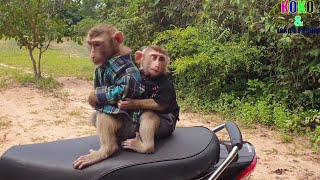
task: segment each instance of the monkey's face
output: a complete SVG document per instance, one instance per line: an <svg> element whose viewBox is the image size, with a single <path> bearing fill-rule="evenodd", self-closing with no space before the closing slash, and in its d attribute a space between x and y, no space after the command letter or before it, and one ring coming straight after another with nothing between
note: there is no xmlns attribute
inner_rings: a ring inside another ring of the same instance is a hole
<svg viewBox="0 0 320 180"><path fill-rule="evenodd" d="M88 49L90 53L90 57L92 61L95 65L102 66L104 63L106 59L108 59L114 54L115 50L114 44L111 38L106 36L107 35L100 35L100 36L89 38L87 38L87 41Z"/></svg>
<svg viewBox="0 0 320 180"><path fill-rule="evenodd" d="M168 62L169 64L169 59L163 54L155 50L151 49L149 50L143 54L142 61L142 63L141 63L144 73L152 76L153 77L161 75L166 73Z"/></svg>

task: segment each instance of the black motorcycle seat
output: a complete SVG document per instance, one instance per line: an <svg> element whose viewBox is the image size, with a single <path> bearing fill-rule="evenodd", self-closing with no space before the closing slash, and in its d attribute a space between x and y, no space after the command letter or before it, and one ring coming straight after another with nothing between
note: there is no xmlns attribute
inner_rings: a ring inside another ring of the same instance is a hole
<svg viewBox="0 0 320 180"><path fill-rule="evenodd" d="M129 180L142 179L190 179L195 177L217 162L219 159L220 148L218 139L214 133L205 127L196 127L180 128L178 127L170 137L156 141L156 152L152 154L142 154L121 149L107 159L82 170L73 169L72 162L80 156L88 153L89 148L99 149L99 140L97 136L93 136L43 143L16 146L12 147L3 154L0 159L0 180L40 180L44 179L49 180L104 180L108 179L117 180L131 179Z"/></svg>

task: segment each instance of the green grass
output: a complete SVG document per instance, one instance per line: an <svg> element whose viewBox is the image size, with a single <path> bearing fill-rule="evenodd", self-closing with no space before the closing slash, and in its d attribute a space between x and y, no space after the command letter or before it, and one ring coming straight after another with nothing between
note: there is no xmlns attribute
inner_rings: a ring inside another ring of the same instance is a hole
<svg viewBox="0 0 320 180"><path fill-rule="evenodd" d="M33 85L37 88L42 90L46 90L48 91L53 90L61 86L61 84L54 79L54 78L50 76L51 77L40 78L40 79L33 76L34 75L26 74L28 75L24 75L16 77L17 80L20 84L25 85L29 85L29 84Z"/></svg>
<svg viewBox="0 0 320 180"><path fill-rule="evenodd" d="M56 89L56 88L60 87L60 85L55 79L51 77L41 78L39 79L34 77L33 74L28 74L17 69L13 69L8 67L4 67L0 66L0 89L3 89L14 85L17 83L24 85L32 85L39 89L44 90L48 90L48 91Z"/></svg>
<svg viewBox="0 0 320 180"><path fill-rule="evenodd" d="M18 70L4 67L0 66L0 89L1 89L5 88L15 83L16 81L17 83L17 77L22 76L23 73Z"/></svg>
<svg viewBox="0 0 320 180"><path fill-rule="evenodd" d="M81 78L92 79L93 75L94 66L90 61L87 48L85 46L81 46L73 42L69 41L64 41L66 42L60 44L52 43L48 50L43 54L41 62L41 68L43 73L50 76L57 77L61 77L68 76ZM25 48L20 49L17 45L15 41L11 40L6 41L2 40L0 42L0 63L22 68L33 72L32 65L28 52ZM37 58L38 56L38 50L36 49L34 53L34 57Z"/></svg>
<svg viewBox="0 0 320 180"><path fill-rule="evenodd" d="M287 134L283 134L285 133L281 134L281 142L284 143L291 143L293 139L293 137Z"/></svg>

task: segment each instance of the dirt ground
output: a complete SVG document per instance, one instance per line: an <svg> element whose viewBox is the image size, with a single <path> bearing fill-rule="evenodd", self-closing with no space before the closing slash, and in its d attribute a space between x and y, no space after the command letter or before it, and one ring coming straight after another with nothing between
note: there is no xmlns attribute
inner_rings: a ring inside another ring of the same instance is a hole
<svg viewBox="0 0 320 180"><path fill-rule="evenodd" d="M0 91L0 155L12 146L17 145L53 141L95 134L95 129L91 126L87 118L92 109L86 102L86 98L92 87L89 81L78 79L65 77L57 79L63 85L62 89L51 93L46 93L31 87L16 87L3 90ZM251 179L309 179L320 180L320 154L316 152L312 151L308 148L308 140L302 137L296 137L289 143L283 143L281 140L281 134L274 130L259 126L250 129L240 126L242 133L244 139L250 142L255 146L258 159L258 163ZM178 126L193 126L202 125L208 127L213 127L224 122L224 119L216 115L203 115L199 114L182 112Z"/></svg>

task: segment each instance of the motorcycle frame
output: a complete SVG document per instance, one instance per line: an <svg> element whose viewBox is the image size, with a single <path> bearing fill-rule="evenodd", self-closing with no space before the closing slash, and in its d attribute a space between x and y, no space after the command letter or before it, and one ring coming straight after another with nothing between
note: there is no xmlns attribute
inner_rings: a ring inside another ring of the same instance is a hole
<svg viewBox="0 0 320 180"><path fill-rule="evenodd" d="M210 130L214 133L216 133L220 131L225 128L226 128L227 131L231 140L232 149L230 153L229 153L227 157L223 162L215 171L211 172L210 172L198 180L202 179L215 180L219 178L219 177L223 172L232 162L235 159L242 147L243 141L241 133L238 127L235 123L231 121L227 121L226 123L218 126Z"/></svg>

